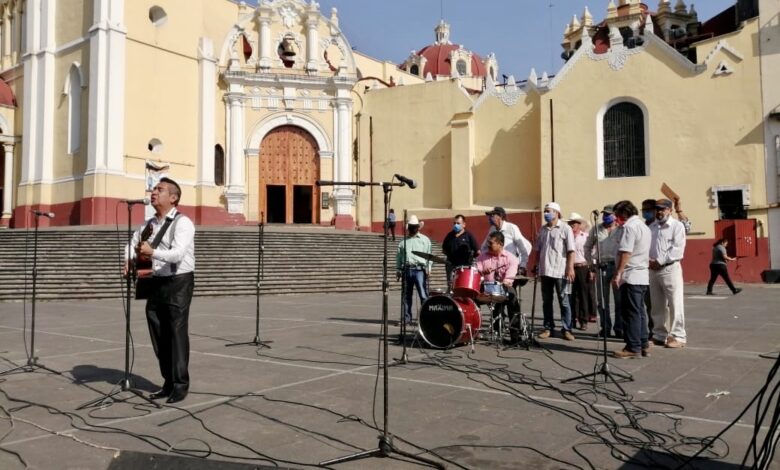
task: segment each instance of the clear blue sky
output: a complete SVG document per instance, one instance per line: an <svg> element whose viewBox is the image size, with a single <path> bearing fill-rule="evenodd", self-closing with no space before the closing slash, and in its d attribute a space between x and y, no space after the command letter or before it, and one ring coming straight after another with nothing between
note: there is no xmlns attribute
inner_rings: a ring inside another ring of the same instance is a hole
<svg viewBox="0 0 780 470"><path fill-rule="evenodd" d="M434 28L443 14L445 20L451 24L451 42L460 44L484 57L491 52L496 53L501 73L514 75L517 80L526 79L533 66L539 75L545 71L553 75L562 65L560 44L565 26L575 13L579 18L587 4L595 22L604 19L609 0L341 0L319 0L321 11L328 17L332 7L338 8L341 27L353 47L357 50L375 58L400 63L408 56L411 50L418 50L434 41ZM736 0L701 0L694 3L701 22L734 4ZM657 7L658 0L644 1L653 12Z"/></svg>

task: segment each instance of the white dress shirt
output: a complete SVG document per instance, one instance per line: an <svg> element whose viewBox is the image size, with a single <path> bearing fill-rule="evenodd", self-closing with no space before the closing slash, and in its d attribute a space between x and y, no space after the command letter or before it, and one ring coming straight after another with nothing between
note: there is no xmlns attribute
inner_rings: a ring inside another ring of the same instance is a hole
<svg viewBox="0 0 780 470"><path fill-rule="evenodd" d="M602 263L610 262L614 262L620 235L619 227L614 227L611 232L602 224L598 224L597 227L592 228L590 232L584 248L589 264L594 264L598 261L596 258L596 253L594 249L597 239L600 258Z"/></svg>
<svg viewBox="0 0 780 470"><path fill-rule="evenodd" d="M664 265L683 260L684 253L686 242L685 227L683 223L669 216L666 222L662 223L656 219L649 227L651 234L651 242L649 258L657 261L660 265Z"/></svg>
<svg viewBox="0 0 780 470"><path fill-rule="evenodd" d="M650 230L645 223L640 217L635 215L629 218L621 229L620 240L618 244L618 252L626 252L631 254L622 276L622 281L628 284L637 285L649 285L649 255L651 240L651 235Z"/></svg>
<svg viewBox="0 0 780 470"><path fill-rule="evenodd" d="M496 228L495 226L491 226L489 230L488 235L482 243L481 249L482 253L487 251L487 242L490 234L499 231L504 235L504 249L518 258L521 268L525 268L527 265L532 245L522 234L518 226L508 221L504 220L500 229Z"/></svg>
<svg viewBox="0 0 780 470"><path fill-rule="evenodd" d="M543 276L561 279L565 277L567 264L567 254L576 250L573 232L570 226L559 219L556 225L550 227L546 224L541 227L538 234L535 247L538 253L538 275Z"/></svg>
<svg viewBox="0 0 780 470"><path fill-rule="evenodd" d="M195 267L194 244L195 227L192 221L182 213L174 220L177 210L174 206L160 222L155 215L145 222L133 235L130 250L125 249L125 259L128 252L135 258L135 248L141 239L141 234L147 224L151 223L153 230L147 241L151 244L168 218L173 220L157 248L155 248L152 257L152 275L162 277L193 272Z"/></svg>

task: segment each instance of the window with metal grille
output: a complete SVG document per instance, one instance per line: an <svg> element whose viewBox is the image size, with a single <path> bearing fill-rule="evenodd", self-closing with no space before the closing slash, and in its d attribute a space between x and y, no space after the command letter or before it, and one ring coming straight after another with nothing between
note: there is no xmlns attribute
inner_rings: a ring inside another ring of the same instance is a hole
<svg viewBox="0 0 780 470"><path fill-rule="evenodd" d="M604 178L646 176L645 155L644 117L640 107L632 103L623 102L610 107L605 114L603 121L604 143Z"/></svg>

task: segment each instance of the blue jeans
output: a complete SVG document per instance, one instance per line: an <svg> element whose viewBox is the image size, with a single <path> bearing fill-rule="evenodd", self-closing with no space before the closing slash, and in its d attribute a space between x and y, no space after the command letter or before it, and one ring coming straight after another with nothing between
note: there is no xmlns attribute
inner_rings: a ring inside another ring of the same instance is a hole
<svg viewBox="0 0 780 470"><path fill-rule="evenodd" d="M414 290L416 287L421 303L428 299L428 295L424 269L418 268L407 267L404 271L405 293L403 301L403 307L404 321L408 323L412 321L412 308Z"/></svg>
<svg viewBox="0 0 780 470"><path fill-rule="evenodd" d="M624 330L624 338L626 345L626 349L632 352L639 353L643 347L647 347L648 343L648 322L644 302L644 296L648 289L648 285L635 285L623 283L620 288L622 315Z"/></svg>
<svg viewBox="0 0 780 470"><path fill-rule="evenodd" d="M616 335L623 335L623 322L621 316L621 306L619 289L610 283L616 269L615 263L604 263L600 269L601 277L601 282L603 301L600 324L605 333L611 332L613 327L613 323L610 310L610 290L614 299L614 331Z"/></svg>
<svg viewBox="0 0 780 470"><path fill-rule="evenodd" d="M571 324L572 316L569 301L569 295L564 292L568 281L564 279L541 276L541 283L542 299L543 303L544 329L553 331L555 327L553 312L553 291L555 291L561 311L562 331L571 331L572 326Z"/></svg>

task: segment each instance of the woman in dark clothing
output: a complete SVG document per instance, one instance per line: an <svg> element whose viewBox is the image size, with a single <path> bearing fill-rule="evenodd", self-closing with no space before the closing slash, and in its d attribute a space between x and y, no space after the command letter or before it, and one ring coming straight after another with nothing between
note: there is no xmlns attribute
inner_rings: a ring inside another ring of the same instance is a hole
<svg viewBox="0 0 780 470"><path fill-rule="evenodd" d="M728 239L722 237L713 245L712 258L710 265L710 272L711 274L707 289L706 295L713 295L713 286L718 276L721 276L734 295L738 294L743 289L734 287L728 272L727 262L737 259L728 256L726 248L728 244Z"/></svg>

